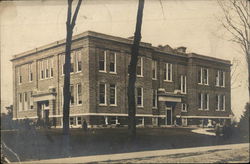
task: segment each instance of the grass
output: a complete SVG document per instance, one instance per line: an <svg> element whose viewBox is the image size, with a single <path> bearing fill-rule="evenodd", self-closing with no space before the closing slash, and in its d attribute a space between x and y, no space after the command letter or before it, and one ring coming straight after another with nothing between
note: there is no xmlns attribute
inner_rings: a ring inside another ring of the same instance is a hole
<svg viewBox="0 0 250 164"><path fill-rule="evenodd" d="M1 132L3 142L9 147L17 153L22 161L31 160L35 160L55 158L60 158L70 156L72 157L102 154L106 154L130 152L150 150L168 149L192 147L234 143L239 142L238 140L232 139L226 141L215 139L217 137L198 134L190 132L193 129L185 128L138 128L136 140L132 143L128 140L127 128L105 128L103 129L89 129L87 133L80 129L71 129L70 136L70 146L67 153L64 152L65 143L63 141L62 129L52 129L44 130L46 129L23 131L5 131ZM10 153L6 152L8 156L13 161L15 159Z"/></svg>

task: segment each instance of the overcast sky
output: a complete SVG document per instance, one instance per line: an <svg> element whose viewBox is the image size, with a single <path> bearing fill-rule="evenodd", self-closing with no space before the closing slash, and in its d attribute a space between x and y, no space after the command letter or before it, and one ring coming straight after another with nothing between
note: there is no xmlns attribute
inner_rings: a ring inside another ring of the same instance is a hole
<svg viewBox="0 0 250 164"><path fill-rule="evenodd" d="M235 63L239 63L232 79L233 83L232 88L232 110L238 118L241 114L248 99L247 84L247 70L246 63L239 47L228 41L230 37L221 25L220 20L222 17L222 13L218 5L216 0L161 0L145 0L144 12L142 30L142 41L151 43L156 46L160 44L163 45L168 44L173 47L186 46L188 52L194 52L209 56L230 60L234 64L231 70L235 70ZM67 12L67 0L54 1L50 0L42 0L40 1L0 2L0 10L1 72L1 101L2 99L1 109L6 106L12 104L13 99L12 82L12 65L10 61L13 55L65 38L66 34L66 29L65 25ZM88 30L99 32L116 36L127 37L132 36L134 32L138 0L83 0L74 30L74 34L78 34Z"/></svg>

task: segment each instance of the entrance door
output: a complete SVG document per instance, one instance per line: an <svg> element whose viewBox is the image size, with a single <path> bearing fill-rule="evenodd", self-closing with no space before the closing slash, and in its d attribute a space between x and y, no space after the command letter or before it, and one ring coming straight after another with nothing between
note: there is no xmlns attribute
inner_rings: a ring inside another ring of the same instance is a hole
<svg viewBox="0 0 250 164"><path fill-rule="evenodd" d="M167 107L166 110L166 125L172 125L172 107Z"/></svg>

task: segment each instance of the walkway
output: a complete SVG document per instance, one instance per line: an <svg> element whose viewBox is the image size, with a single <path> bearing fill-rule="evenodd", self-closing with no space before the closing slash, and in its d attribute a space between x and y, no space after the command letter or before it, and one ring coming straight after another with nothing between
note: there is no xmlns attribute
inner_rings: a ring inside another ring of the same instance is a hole
<svg viewBox="0 0 250 164"><path fill-rule="evenodd" d="M122 160L135 159L149 157L154 157L174 155L176 155L174 156L186 154L195 153L200 152L198 153L207 152L211 152L227 150L239 149L242 148L249 149L249 143L245 143L241 144L237 144L225 145L214 146L198 147L192 148L172 149L163 150L147 151L138 152L124 153L118 154L102 155L86 156L82 157L66 158L55 159L47 160L36 161L22 162L23 163L82 163L101 162L105 162Z"/></svg>
<svg viewBox="0 0 250 164"><path fill-rule="evenodd" d="M203 134L212 136L216 136L214 132L208 132L208 130L213 130L210 128L200 128L192 130L192 132L200 134Z"/></svg>

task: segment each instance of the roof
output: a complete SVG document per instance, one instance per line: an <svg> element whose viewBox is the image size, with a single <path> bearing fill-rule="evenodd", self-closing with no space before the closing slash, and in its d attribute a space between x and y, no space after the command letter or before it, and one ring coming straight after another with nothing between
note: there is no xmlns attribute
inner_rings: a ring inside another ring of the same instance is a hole
<svg viewBox="0 0 250 164"><path fill-rule="evenodd" d="M206 60L210 60L230 65L230 61L206 56L194 53L190 53L188 54L184 52L178 51L178 49L174 49L169 46L170 45L156 47L152 46L152 44L144 42L141 42L140 45L142 47L151 49L157 52L173 55L175 55L181 57L192 58L196 58ZM107 40L128 44L132 45L133 41L133 40L129 38L125 38L114 36L109 35L92 31L87 31L73 36L72 39L74 41L89 37L92 37ZM11 58L11 62L12 61L16 60L22 57L28 56L47 50L60 46L64 45L67 39L63 39L43 46L38 47L28 51L26 51L22 53L14 55L12 60ZM181 47L184 48L186 47Z"/></svg>

